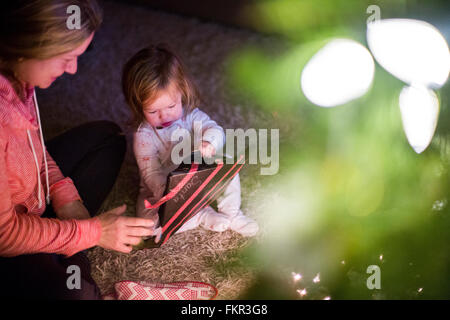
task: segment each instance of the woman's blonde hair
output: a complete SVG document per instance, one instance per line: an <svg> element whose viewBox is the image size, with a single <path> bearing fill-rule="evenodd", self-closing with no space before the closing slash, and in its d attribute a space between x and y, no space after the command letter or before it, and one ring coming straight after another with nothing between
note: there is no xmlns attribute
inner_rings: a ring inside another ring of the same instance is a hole
<svg viewBox="0 0 450 320"><path fill-rule="evenodd" d="M79 46L94 32L98 29L102 21L102 12L96 0L9 0L0 2L0 72L17 85L18 81L14 75L13 68L19 59L47 59L71 51ZM67 22L72 12L67 9L73 5L77 6L80 10L80 28L69 29Z"/></svg>
<svg viewBox="0 0 450 320"><path fill-rule="evenodd" d="M197 89L187 72L180 58L165 44L159 44L147 47L136 53L124 66L122 78L122 87L125 99L132 113L131 125L136 128L141 124L144 119L144 104L156 99L159 91L168 88L169 85L174 84L181 94L184 111L184 117L200 104L200 97Z"/></svg>

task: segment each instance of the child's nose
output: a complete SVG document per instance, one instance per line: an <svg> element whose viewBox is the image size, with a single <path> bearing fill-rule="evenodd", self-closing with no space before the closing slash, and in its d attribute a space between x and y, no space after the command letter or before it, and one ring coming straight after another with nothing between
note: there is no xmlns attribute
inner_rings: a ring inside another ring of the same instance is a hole
<svg viewBox="0 0 450 320"><path fill-rule="evenodd" d="M166 120L168 118L169 112L166 110L162 110L161 112L160 110L159 116L160 114L160 119L162 120Z"/></svg>

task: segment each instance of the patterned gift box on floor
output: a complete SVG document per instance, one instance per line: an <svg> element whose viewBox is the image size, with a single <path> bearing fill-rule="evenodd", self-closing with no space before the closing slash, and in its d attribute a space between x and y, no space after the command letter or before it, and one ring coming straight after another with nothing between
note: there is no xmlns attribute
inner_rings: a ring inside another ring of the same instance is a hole
<svg viewBox="0 0 450 320"><path fill-rule="evenodd" d="M127 281L122 281L115 284L115 294L112 294L102 297L106 300L212 300L217 296L218 290L213 286L209 284L201 282L189 281L166 283L152 283L143 281L139 282Z"/></svg>

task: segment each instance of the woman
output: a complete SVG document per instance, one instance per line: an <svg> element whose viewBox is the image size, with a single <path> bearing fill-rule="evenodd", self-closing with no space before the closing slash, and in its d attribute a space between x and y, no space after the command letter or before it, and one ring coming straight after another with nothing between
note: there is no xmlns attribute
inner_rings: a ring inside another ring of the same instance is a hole
<svg viewBox="0 0 450 320"><path fill-rule="evenodd" d="M11 297L66 299L96 299L100 297L99 289L90 276L89 261L81 251L96 245L109 249L127 253L145 236L151 235L152 222L147 219L120 217L127 207L122 206L94 217L113 185L123 160L125 149L125 140L116 124L105 121L89 123L73 129L44 144L38 106L34 87L47 88L63 73L75 74L77 70L77 59L89 46L101 22L101 13L95 0L16 0L1 2L0 44L0 268L3 278L1 294ZM74 5L80 8L80 29L67 28L68 7ZM74 288L68 284L71 274L69 266L78 266L81 273L81 283Z"/></svg>

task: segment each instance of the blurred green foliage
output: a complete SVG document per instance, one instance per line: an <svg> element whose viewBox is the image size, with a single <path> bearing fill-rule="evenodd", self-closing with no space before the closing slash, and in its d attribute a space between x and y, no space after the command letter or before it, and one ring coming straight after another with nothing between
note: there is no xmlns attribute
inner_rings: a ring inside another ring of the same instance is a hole
<svg viewBox="0 0 450 320"><path fill-rule="evenodd" d="M244 9L243 14L263 30L277 33L286 39L286 45L271 51L258 47L244 48L230 56L228 83L251 100L255 106L278 116L274 126L280 125L280 172L275 176L263 179L271 181L260 191L261 211L260 217L267 231L263 239L240 253L258 273L258 280L241 298L284 299L322 299L327 296L336 299L450 299L450 231L449 204L450 176L449 172L450 154L450 87L448 83L438 91L441 105L438 127L431 145L420 155L415 153L408 143L403 131L398 101L400 91L404 84L377 66L373 86L366 95L345 105L332 108L320 108L309 103L301 92L300 77L302 69L314 53L333 37L351 38L365 44L366 8L372 4L380 5L382 18L390 16L406 17L412 15L416 10L433 4L419 1L299 0L283 0L279 1L257 1L255 6ZM369 290L366 285L368 266L375 264L381 268L381 289ZM297 282L292 279L292 272L301 273L304 277ZM444 2L435 2L443 6L430 7L437 12L443 8L447 10ZM301 296L297 290L307 289L307 294ZM320 283L311 281L319 273Z"/></svg>

